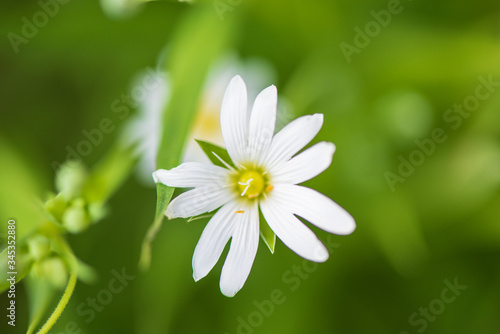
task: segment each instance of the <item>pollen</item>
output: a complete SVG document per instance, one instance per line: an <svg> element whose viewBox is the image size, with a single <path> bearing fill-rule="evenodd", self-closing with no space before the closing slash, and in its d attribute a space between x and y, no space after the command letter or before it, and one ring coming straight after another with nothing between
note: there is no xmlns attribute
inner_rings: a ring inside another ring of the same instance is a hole
<svg viewBox="0 0 500 334"><path fill-rule="evenodd" d="M246 212L243 210L237 210L239 211L235 211L235 213L240 214L242 214Z"/></svg>
<svg viewBox="0 0 500 334"><path fill-rule="evenodd" d="M271 192L274 188L274 186L272 185L268 185L265 190L267 192Z"/></svg>

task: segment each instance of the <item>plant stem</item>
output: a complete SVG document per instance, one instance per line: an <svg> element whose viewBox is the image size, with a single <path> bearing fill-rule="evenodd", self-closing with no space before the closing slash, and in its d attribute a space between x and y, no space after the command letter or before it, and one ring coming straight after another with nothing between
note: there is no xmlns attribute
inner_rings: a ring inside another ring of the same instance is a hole
<svg viewBox="0 0 500 334"><path fill-rule="evenodd" d="M62 295L61 299L56 308L50 317L40 330L36 334L46 334L54 325L61 315L68 303L75 288L77 280L77 271L76 267L73 267L68 283L63 295ZM32 328L28 329L28 333L32 332Z"/></svg>

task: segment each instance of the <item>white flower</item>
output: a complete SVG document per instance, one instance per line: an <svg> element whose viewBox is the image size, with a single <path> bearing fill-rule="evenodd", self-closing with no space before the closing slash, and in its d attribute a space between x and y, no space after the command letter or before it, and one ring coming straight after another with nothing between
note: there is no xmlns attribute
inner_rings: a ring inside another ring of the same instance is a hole
<svg viewBox="0 0 500 334"><path fill-rule="evenodd" d="M322 114L300 117L283 128L280 132L273 136L276 121L277 91L275 86L271 86L262 91L255 100L251 113L247 113L247 93L245 84L240 76L236 76L231 81L224 96L221 109L221 130L227 150L236 168L230 167L226 168L204 163L185 163L171 170L158 170L153 174L155 181L172 187L193 188L174 199L169 205L166 212L168 218L188 218L219 209L207 224L195 249L193 259L193 276L196 281L206 276L216 264L228 241L232 238L230 249L222 270L220 287L223 294L230 297L235 295L243 286L249 274L257 251L259 239L259 207L268 224L285 245L304 258L316 262L325 262L329 256L326 248L310 229L294 216L300 216L325 231L341 235L350 234L355 228L354 219L337 204L325 196L311 189L296 185L317 176L330 166L335 148L332 143L321 142L297 155L316 135L322 126L323 118Z"/></svg>

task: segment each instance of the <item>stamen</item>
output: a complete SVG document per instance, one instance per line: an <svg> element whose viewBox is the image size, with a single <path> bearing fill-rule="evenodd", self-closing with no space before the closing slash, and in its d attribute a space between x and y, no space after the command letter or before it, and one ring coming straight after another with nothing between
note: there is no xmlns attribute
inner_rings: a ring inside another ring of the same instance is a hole
<svg viewBox="0 0 500 334"><path fill-rule="evenodd" d="M218 159L229 169L233 171L234 171L234 168L231 166L226 162L219 156L214 152L212 150L212 154Z"/></svg>
<svg viewBox="0 0 500 334"><path fill-rule="evenodd" d="M236 211L235 212L235 213L240 214L242 214L246 212L243 210L238 210Z"/></svg>
<svg viewBox="0 0 500 334"><path fill-rule="evenodd" d="M257 199L264 192L267 185L266 180L262 175L259 170L248 170L246 171L240 171L239 175L235 175L236 177L237 186L236 188L239 193L241 197L246 197L252 200Z"/></svg>
<svg viewBox="0 0 500 334"><path fill-rule="evenodd" d="M239 185L243 185L246 186L242 194L241 195L241 196L245 196L246 193L250 186L252 181L253 181L253 178L250 178L246 183L240 182L238 182Z"/></svg>
<svg viewBox="0 0 500 334"><path fill-rule="evenodd" d="M268 185L265 190L267 192L269 192L273 190L274 188L274 186L272 185Z"/></svg>

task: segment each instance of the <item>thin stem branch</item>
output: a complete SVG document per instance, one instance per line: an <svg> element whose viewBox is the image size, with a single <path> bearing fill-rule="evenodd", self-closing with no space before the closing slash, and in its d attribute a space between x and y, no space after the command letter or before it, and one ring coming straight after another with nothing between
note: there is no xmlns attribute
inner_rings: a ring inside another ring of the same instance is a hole
<svg viewBox="0 0 500 334"><path fill-rule="evenodd" d="M61 315L68 303L71 297L76 285L77 279L77 271L76 266L72 268L70 277L66 288L63 295L62 295L61 299L56 308L50 317L40 330L36 334L46 334L54 325ZM27 330L30 332L30 329Z"/></svg>

